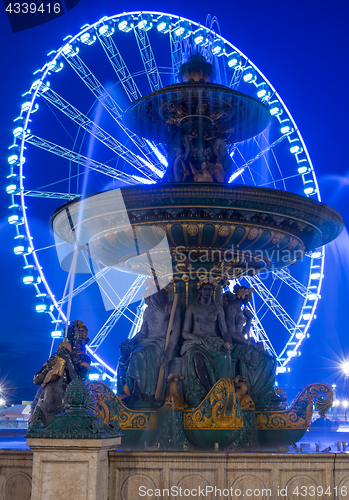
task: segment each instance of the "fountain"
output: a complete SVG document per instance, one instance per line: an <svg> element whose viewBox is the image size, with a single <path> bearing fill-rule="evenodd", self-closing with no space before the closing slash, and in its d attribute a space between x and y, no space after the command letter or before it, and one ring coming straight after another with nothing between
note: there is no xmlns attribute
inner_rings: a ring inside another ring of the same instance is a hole
<svg viewBox="0 0 349 500"><path fill-rule="evenodd" d="M326 384L313 384L302 390L289 409L281 392L274 390L276 361L250 339L245 341L249 324L247 304L253 290L237 288L229 298L223 291L229 280L280 269L297 263L303 256L337 237L342 230L342 218L331 207L308 198L288 192L228 183L232 175L232 161L226 146L254 137L268 126L270 119L269 109L256 99L214 82L214 68L202 55L196 54L181 66L178 83L163 88L133 102L124 113L124 122L128 128L144 138L166 144L168 167L163 182L108 191L68 202L53 213L50 224L57 237L88 252L89 257L101 264L150 277L145 297L148 303L141 330L134 339L121 344L122 357L119 363L119 392L117 396L104 384L90 381L91 405L106 424L117 420L123 432L123 446L127 449L144 449L145 445L167 450L224 448L228 450L286 446L299 440L309 426L314 399L322 416L332 404L333 392ZM226 321L229 299L243 305L235 308L236 326ZM257 378L266 382L257 392L252 381Z"/></svg>

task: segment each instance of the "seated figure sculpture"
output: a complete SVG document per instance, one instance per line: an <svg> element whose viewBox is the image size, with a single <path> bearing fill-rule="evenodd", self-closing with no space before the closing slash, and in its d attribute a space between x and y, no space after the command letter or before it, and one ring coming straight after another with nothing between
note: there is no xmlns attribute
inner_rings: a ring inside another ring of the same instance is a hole
<svg viewBox="0 0 349 500"><path fill-rule="evenodd" d="M56 414L63 412L68 407L65 398L66 389L70 382L78 378L82 380L85 380L90 370L90 358L85 352L85 347L89 340L87 336L88 330L82 321L76 320L70 324L67 333L67 338L59 344L57 352L49 358L41 369L34 377L34 384L43 386L38 390L42 392L37 395L37 403L30 418L28 425L28 430L34 425L45 427L49 424Z"/></svg>
<svg viewBox="0 0 349 500"><path fill-rule="evenodd" d="M125 402L154 400L156 391L160 367L163 362L164 376L162 380L166 381L168 374L168 365L172 357L180 335L180 310L176 307L169 345L165 351L165 340L173 303L168 301L168 295L166 289L162 289L145 298L148 306L145 310L141 330L130 340L128 339L120 344L121 357L118 364L118 394L125 394L129 395ZM165 384L162 384L159 401L164 399Z"/></svg>
<svg viewBox="0 0 349 500"><path fill-rule="evenodd" d="M250 336L250 329L252 321L252 314L246 306L250 300L253 288L236 285L233 292L227 292L223 294L223 301L229 335L229 340L232 344L232 349L231 353L233 358L238 360L238 374L246 379L249 393L256 406L257 409L278 407L281 398L276 395L274 388L276 373L276 359L265 352L263 346L253 340Z"/></svg>
<svg viewBox="0 0 349 500"><path fill-rule="evenodd" d="M190 406L194 407L198 405L219 379L229 377L231 372L231 358L230 354L231 346L225 320L223 307L214 301L213 294L217 285L214 279L204 278L198 282L199 297L186 308L183 330L183 336L184 342L181 350L185 392L185 397Z"/></svg>

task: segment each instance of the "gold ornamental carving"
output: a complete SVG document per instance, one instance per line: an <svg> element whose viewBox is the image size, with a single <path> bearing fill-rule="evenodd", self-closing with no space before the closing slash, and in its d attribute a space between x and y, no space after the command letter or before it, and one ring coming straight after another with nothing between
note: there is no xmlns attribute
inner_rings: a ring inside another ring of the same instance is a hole
<svg viewBox="0 0 349 500"><path fill-rule="evenodd" d="M237 401L234 384L232 379L225 378L218 381L197 408L192 410L183 410L183 426L184 430L207 429L242 429L243 425L242 416L238 414L236 403Z"/></svg>

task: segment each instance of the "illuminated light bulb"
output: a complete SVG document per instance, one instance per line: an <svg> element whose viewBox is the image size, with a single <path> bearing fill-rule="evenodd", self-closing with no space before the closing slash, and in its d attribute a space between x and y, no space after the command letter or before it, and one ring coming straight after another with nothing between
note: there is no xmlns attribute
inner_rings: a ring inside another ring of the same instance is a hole
<svg viewBox="0 0 349 500"><path fill-rule="evenodd" d="M283 112L281 105L278 100L276 100L269 103L270 107L270 114L273 116L278 116L282 114Z"/></svg>
<svg viewBox="0 0 349 500"><path fill-rule="evenodd" d="M65 45L62 50L62 53L67 56L73 57L78 54L79 50L79 47L75 47L71 46L69 43Z"/></svg>
<svg viewBox="0 0 349 500"><path fill-rule="evenodd" d="M119 21L118 26L119 30L123 31L124 32L128 32L132 30L134 26L134 23L131 16L128 17L123 19Z"/></svg>
<svg viewBox="0 0 349 500"><path fill-rule="evenodd" d="M147 31L151 29L153 25L152 20L152 16L149 14L144 14L146 15L142 15L138 21L137 25L138 29L140 29L144 31Z"/></svg>
<svg viewBox="0 0 349 500"><path fill-rule="evenodd" d="M18 127L14 129L13 132L14 137L19 138L23 133L23 127Z"/></svg>
<svg viewBox="0 0 349 500"><path fill-rule="evenodd" d="M99 27L98 32L100 36L108 37L114 34L115 30L114 26L109 24L103 24L103 25Z"/></svg>
<svg viewBox="0 0 349 500"><path fill-rule="evenodd" d="M250 67L248 67L244 69L243 80L247 83L251 83L255 81L257 77L254 68Z"/></svg>
<svg viewBox="0 0 349 500"><path fill-rule="evenodd" d="M311 258L316 259L322 257L322 253L319 251L315 252L314 251L311 255Z"/></svg>
<svg viewBox="0 0 349 500"><path fill-rule="evenodd" d="M213 46L212 53L215 55L219 56L223 55L225 49L224 48L224 42L221 40L218 39L214 41Z"/></svg>
<svg viewBox="0 0 349 500"><path fill-rule="evenodd" d="M164 16L160 16L157 20L157 30L162 33L164 34L168 33L171 29L171 18L163 15Z"/></svg>
<svg viewBox="0 0 349 500"><path fill-rule="evenodd" d="M99 374L89 374L89 380L99 380Z"/></svg>
<svg viewBox="0 0 349 500"><path fill-rule="evenodd" d="M15 194L19 192L19 187L14 183L10 183L6 188L6 192L9 194Z"/></svg>
<svg viewBox="0 0 349 500"><path fill-rule="evenodd" d="M92 44L96 41L96 37L95 35L88 32L86 32L81 35L80 40L83 43L87 45L91 45Z"/></svg>
<svg viewBox="0 0 349 500"><path fill-rule="evenodd" d="M310 276L311 279L320 279L321 275L320 273L312 273Z"/></svg>
<svg viewBox="0 0 349 500"><path fill-rule="evenodd" d="M63 68L63 62L59 62L56 60L50 61L47 65L48 70L54 72L58 72L62 70Z"/></svg>
<svg viewBox="0 0 349 500"><path fill-rule="evenodd" d="M312 301L316 300L317 296L317 295L312 293L312 294L307 295L306 297L307 299Z"/></svg>
<svg viewBox="0 0 349 500"><path fill-rule="evenodd" d="M308 187L304 189L304 193L307 195L315 194L316 192L315 188L313 187Z"/></svg>
<svg viewBox="0 0 349 500"><path fill-rule="evenodd" d="M186 21L179 20L175 25L173 32L177 37L183 37L184 39L189 37L191 35L191 31L189 23Z"/></svg>
<svg viewBox="0 0 349 500"><path fill-rule="evenodd" d="M298 154L302 152L303 150L299 139L295 139L289 142L291 143L290 152L293 154Z"/></svg>
<svg viewBox="0 0 349 500"><path fill-rule="evenodd" d="M302 318L306 321L310 320L311 319L311 315L310 313L307 313L303 314Z"/></svg>
<svg viewBox="0 0 349 500"><path fill-rule="evenodd" d="M14 253L17 255L23 255L25 252L25 247L21 245L14 247Z"/></svg>
<svg viewBox="0 0 349 500"><path fill-rule="evenodd" d="M51 332L51 337L54 339L63 338L63 331L61 330L56 330Z"/></svg>
<svg viewBox="0 0 349 500"><path fill-rule="evenodd" d="M232 52L228 57L228 66L231 68L236 68L240 66L241 64L241 57L239 53L237 52Z"/></svg>
<svg viewBox="0 0 349 500"><path fill-rule="evenodd" d="M281 123L281 127L280 132L283 134L289 134L293 132L294 130L294 126L293 128L292 124L289 119L287 119Z"/></svg>
<svg viewBox="0 0 349 500"><path fill-rule="evenodd" d="M8 163L11 165L15 164L18 160L18 155L12 155L8 157Z"/></svg>
<svg viewBox="0 0 349 500"><path fill-rule="evenodd" d="M271 92L267 84L263 83L258 86L257 95L260 99L264 99L270 97L271 93Z"/></svg>
<svg viewBox="0 0 349 500"><path fill-rule="evenodd" d="M310 165L301 165L303 166L298 167L298 171L300 174L304 174L310 172L311 170L309 166Z"/></svg>
<svg viewBox="0 0 349 500"><path fill-rule="evenodd" d="M276 372L277 374L284 373L287 371L287 368L283 366L279 367L281 366L278 366Z"/></svg>
<svg viewBox="0 0 349 500"><path fill-rule="evenodd" d="M193 33L194 44L195 43L197 45L205 45L207 42L207 36L206 32L202 29L200 29Z"/></svg>

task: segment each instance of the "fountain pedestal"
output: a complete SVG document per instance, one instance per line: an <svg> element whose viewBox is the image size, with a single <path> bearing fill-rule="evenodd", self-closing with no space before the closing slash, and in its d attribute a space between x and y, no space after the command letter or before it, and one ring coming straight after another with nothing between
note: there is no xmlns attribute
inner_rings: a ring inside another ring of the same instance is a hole
<svg viewBox="0 0 349 500"><path fill-rule="evenodd" d="M32 500L57 500L61 498L79 500L106 500L108 496L108 451L115 450L121 441L121 437L105 439L60 439L28 438L27 443L33 452Z"/></svg>

